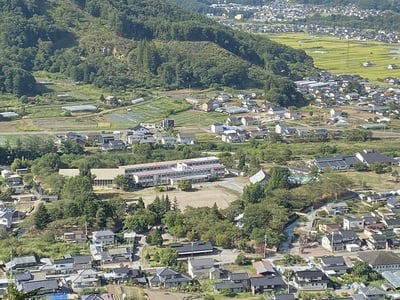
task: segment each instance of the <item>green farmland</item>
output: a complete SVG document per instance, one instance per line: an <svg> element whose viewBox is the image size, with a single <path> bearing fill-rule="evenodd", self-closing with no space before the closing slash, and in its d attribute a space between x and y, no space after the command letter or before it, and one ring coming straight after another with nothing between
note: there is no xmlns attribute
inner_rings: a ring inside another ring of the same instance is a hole
<svg viewBox="0 0 400 300"><path fill-rule="evenodd" d="M388 64L393 64L400 65L400 45L379 43L371 41L345 40L334 37L318 36L313 36L306 34L292 34L286 33L282 35L269 34L268 37L272 40L299 49L304 49L309 56L313 57L316 67L328 70L332 73L337 74L358 74L370 80L375 83L381 83L385 77L400 77L400 69L388 69ZM370 62L371 66L363 66L363 62Z"/></svg>

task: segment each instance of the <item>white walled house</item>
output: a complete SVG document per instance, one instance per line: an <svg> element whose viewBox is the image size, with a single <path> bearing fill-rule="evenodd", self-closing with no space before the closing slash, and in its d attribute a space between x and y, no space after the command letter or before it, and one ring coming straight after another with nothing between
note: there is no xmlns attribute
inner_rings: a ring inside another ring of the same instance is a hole
<svg viewBox="0 0 400 300"><path fill-rule="evenodd" d="M115 234L110 230L104 230L102 231L93 231L92 234L92 243L95 244L105 245L110 244L114 244L115 242Z"/></svg>

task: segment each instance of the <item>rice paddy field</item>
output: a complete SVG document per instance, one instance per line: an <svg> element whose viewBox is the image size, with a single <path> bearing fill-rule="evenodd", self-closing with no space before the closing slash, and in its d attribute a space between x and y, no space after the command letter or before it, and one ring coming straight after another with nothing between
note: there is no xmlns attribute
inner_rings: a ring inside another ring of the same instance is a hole
<svg viewBox="0 0 400 300"><path fill-rule="evenodd" d="M328 70L334 74L358 74L364 78L366 78L375 83L382 83L384 78L389 77L400 77L400 69L388 69L389 65L400 65L400 44L387 44L370 41L349 40L326 36L314 36L303 33L287 33L283 34L268 34L268 38L272 40L292 47L298 49L302 49L313 58L317 68ZM369 66L364 66L367 62Z"/></svg>

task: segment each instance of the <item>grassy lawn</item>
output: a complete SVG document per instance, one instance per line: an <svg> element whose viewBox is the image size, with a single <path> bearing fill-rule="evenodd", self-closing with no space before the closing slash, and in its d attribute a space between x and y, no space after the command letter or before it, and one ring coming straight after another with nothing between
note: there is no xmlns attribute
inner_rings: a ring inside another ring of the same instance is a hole
<svg viewBox="0 0 400 300"><path fill-rule="evenodd" d="M270 39L298 49L304 49L309 56L313 57L315 65L319 68L328 70L332 73L337 74L358 74L370 80L375 83L382 83L382 79L389 76L398 77L400 73L400 70L390 70L386 68L390 64L397 64L400 57L399 46L369 41L347 40L334 37L309 35L304 33L296 33L292 34L286 33L284 34L267 34ZM373 64L368 67L362 66L362 63L367 61Z"/></svg>
<svg viewBox="0 0 400 300"><path fill-rule="evenodd" d="M397 190L399 185L399 184L391 174L377 174L374 172L365 172L347 171L342 173L351 180L352 180L354 184L353 188L358 189L367 188L371 188L379 190Z"/></svg>

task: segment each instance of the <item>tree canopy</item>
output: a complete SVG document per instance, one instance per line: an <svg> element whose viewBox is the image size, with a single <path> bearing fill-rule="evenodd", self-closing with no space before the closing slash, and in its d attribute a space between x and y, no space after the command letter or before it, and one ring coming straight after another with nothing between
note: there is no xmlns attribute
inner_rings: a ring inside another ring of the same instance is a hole
<svg viewBox="0 0 400 300"><path fill-rule="evenodd" d="M304 99L295 90L290 80L283 78L298 79L306 74L314 71L312 59L301 50L297 50L275 43L264 37L236 31L221 25L207 17L186 11L167 1L157 0L136 1L98 0L51 1L47 0L19 0L12 1L0 0L0 47L0 92L11 93L18 96L35 94L35 80L31 73L40 69L49 72L61 72L73 80L94 85L98 87L119 90L147 87L184 88L189 87L229 86L238 88L249 87L265 87L270 98L280 105L304 105ZM63 151L72 152L81 152L80 147L70 144L63 145Z"/></svg>

